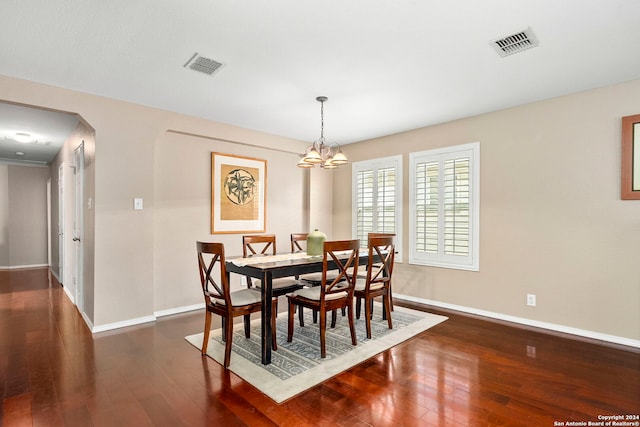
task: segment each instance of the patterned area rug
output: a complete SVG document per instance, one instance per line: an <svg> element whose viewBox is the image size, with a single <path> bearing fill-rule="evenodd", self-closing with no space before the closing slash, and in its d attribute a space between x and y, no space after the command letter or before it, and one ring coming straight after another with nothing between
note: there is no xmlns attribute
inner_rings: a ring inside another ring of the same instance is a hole
<svg viewBox="0 0 640 427"><path fill-rule="evenodd" d="M260 329L260 319L253 320L251 330L251 339L245 339L241 322L235 326L231 359L229 369L267 395L276 402L280 403L365 360L418 334L446 320L448 317L397 307L392 311L393 329L388 329L387 322L381 318L381 307L378 303L374 309L374 317L372 321L372 340L366 338L364 318L356 319L357 346L352 347L347 318L339 314L335 329L327 327L327 355L325 359L320 358L319 330L318 325L313 323L310 310L305 310L305 327L300 327L296 317L293 339L291 343L286 343L287 327L287 313L280 313L277 322L277 334L278 350L272 352L272 363L266 366L261 364ZM211 331L207 355L222 364L224 354L224 344L221 338L221 329ZM198 349L202 348L203 332L185 337L186 340Z"/></svg>

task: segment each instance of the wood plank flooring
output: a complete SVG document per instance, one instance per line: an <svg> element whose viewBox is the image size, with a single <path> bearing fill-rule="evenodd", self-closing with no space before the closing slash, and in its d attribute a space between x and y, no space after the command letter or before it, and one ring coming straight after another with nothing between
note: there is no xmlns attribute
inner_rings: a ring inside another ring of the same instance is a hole
<svg viewBox="0 0 640 427"><path fill-rule="evenodd" d="M432 311L450 316L449 320L279 405L209 358L201 358L199 352L185 341L183 337L203 329L203 312L161 318L153 323L92 335L60 287L49 279L48 269L0 271L0 425L7 426L413 426L555 426L568 421L597 422L600 415L632 415L640 413L640 351L630 348L617 348L448 312Z"/></svg>

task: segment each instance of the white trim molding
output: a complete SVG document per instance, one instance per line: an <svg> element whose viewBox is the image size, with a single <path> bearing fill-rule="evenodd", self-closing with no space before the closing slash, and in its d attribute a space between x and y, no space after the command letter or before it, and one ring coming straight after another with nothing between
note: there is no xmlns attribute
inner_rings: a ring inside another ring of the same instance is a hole
<svg viewBox="0 0 640 427"><path fill-rule="evenodd" d="M204 302L201 303L187 306L184 306L170 309L162 310L154 312L155 317L162 317L167 316L184 313L194 311L205 308Z"/></svg>
<svg viewBox="0 0 640 427"><path fill-rule="evenodd" d="M148 316L97 326L93 326L89 319L83 315L85 321L89 327L92 333L97 333L142 324L156 321L160 317L168 316L178 314L194 311L201 309L205 307L204 303L197 304L164 310L156 311L153 316Z"/></svg>
<svg viewBox="0 0 640 427"><path fill-rule="evenodd" d="M108 324L106 324L92 327L90 332L95 333L101 332L142 324L156 321L156 316L147 316Z"/></svg>
<svg viewBox="0 0 640 427"><path fill-rule="evenodd" d="M27 269L46 268L50 266L47 264L34 264L32 265L28 265L8 266L0 266L0 270L12 270Z"/></svg>
<svg viewBox="0 0 640 427"><path fill-rule="evenodd" d="M405 295L394 293L394 299L399 300L404 300L413 302L476 315L505 321L524 325L568 334L636 348L640 348L640 340L636 340L619 336L604 334L597 332L529 319L493 312L452 304Z"/></svg>

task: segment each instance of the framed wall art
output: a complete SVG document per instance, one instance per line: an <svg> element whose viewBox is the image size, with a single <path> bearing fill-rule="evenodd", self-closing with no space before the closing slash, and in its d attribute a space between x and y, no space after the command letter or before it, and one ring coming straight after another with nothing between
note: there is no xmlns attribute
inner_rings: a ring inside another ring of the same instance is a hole
<svg viewBox="0 0 640 427"><path fill-rule="evenodd" d="M212 152L211 161L212 165L211 180L212 195L211 200L211 234L262 232L266 231L266 160L250 158Z"/></svg>
<svg viewBox="0 0 640 427"><path fill-rule="evenodd" d="M628 116L622 118L622 167L621 198L624 200L640 200L640 114L636 115Z"/></svg>

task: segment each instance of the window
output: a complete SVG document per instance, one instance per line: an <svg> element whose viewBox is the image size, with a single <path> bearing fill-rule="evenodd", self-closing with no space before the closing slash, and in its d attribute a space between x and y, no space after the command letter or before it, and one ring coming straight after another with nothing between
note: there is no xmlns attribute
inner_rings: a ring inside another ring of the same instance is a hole
<svg viewBox="0 0 640 427"><path fill-rule="evenodd" d="M479 142L414 153L409 155L410 171L410 248L409 263L416 264L479 271Z"/></svg>
<svg viewBox="0 0 640 427"><path fill-rule="evenodd" d="M402 234L401 226L402 222L402 156L395 156L352 163L352 210L353 214L352 223L353 229L352 233L353 237L359 239L362 246L366 246L368 232L391 233L396 233L396 260L401 262Z"/></svg>

